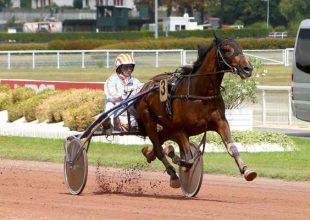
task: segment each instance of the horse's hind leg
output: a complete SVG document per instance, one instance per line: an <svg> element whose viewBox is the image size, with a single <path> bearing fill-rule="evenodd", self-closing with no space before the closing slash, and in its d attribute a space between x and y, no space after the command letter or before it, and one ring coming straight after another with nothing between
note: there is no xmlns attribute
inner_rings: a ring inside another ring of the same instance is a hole
<svg viewBox="0 0 310 220"><path fill-rule="evenodd" d="M165 139L164 137L158 137L160 136L157 132L157 125L155 121L154 122L150 114L147 110L145 110L142 115L142 119L144 122L146 132L151 141L153 145L153 151L155 155L164 165L168 174L169 174L170 178L170 186L173 188L179 188L180 186L180 182L178 177L174 168L169 162L163 152L163 148L162 147L163 141L159 141ZM152 151L148 152L151 153L151 152Z"/></svg>
<svg viewBox="0 0 310 220"><path fill-rule="evenodd" d="M254 171L250 170L241 158L238 150L231 136L231 134L229 126L226 120L225 122L221 123L221 126L219 126L218 132L220 135L224 143L228 153L235 159L236 164L237 164L241 174L244 174L244 178L248 181L251 181L255 179L257 175L258 174Z"/></svg>
<svg viewBox="0 0 310 220"><path fill-rule="evenodd" d="M191 154L189 140L188 136L183 132L177 132L174 136L182 154L183 155L179 162L179 165L183 167L181 168L185 171L186 171L192 167L194 161L193 160L193 155Z"/></svg>

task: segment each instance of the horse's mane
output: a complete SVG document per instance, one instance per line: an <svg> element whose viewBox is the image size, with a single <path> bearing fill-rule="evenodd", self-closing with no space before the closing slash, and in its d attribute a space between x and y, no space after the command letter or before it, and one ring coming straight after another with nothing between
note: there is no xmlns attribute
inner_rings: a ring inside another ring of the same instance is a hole
<svg viewBox="0 0 310 220"><path fill-rule="evenodd" d="M201 66L202 65L204 60L213 47L223 41L223 38L217 37L213 40L213 42L207 46L203 45L198 45L198 54L197 59L193 64L192 66L183 66L178 69L174 72L170 73L163 73L156 76L151 79L151 80L155 81L159 81L162 79L169 77L174 73L178 73L182 75L187 75L195 73Z"/></svg>
<svg viewBox="0 0 310 220"><path fill-rule="evenodd" d="M213 47L215 43L215 41L210 44L211 45L205 46L198 45L198 55L197 59L193 64L192 66L184 66L180 68L180 71L181 75L187 75L193 73L194 73L199 69L203 62L205 58L210 51Z"/></svg>

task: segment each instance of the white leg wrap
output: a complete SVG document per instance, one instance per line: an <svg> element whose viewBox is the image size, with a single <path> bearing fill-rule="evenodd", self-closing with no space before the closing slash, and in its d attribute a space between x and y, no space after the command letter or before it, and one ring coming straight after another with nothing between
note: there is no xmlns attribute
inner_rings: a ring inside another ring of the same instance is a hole
<svg viewBox="0 0 310 220"><path fill-rule="evenodd" d="M238 154L238 151L235 144L233 143L228 143L226 146L228 152L231 156L235 156L233 155Z"/></svg>

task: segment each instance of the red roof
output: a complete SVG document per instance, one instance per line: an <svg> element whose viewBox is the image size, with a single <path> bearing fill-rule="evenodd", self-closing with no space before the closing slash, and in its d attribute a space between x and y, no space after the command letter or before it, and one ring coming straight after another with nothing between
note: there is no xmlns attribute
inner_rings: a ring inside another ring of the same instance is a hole
<svg viewBox="0 0 310 220"><path fill-rule="evenodd" d="M208 17L207 19L210 21L219 21L221 19L217 17Z"/></svg>

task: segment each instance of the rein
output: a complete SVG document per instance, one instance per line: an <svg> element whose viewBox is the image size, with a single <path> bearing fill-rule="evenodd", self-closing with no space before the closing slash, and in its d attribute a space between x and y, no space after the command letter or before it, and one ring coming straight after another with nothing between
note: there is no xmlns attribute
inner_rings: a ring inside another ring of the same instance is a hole
<svg viewBox="0 0 310 220"><path fill-rule="evenodd" d="M199 73L193 74L189 73L188 75L180 75L172 74L178 79L177 83L173 86L172 90L172 94L173 94L176 89L181 81L185 78L188 78L187 89L187 95L170 95L169 99L179 99L198 100L209 100L214 99L220 96L221 96L221 92L223 89L223 87L220 87L220 89L218 93L214 95L206 96L201 96L191 95L189 94L190 88L191 77L195 77L202 76L207 77L211 75L216 75L216 74L228 72L237 73L237 68L233 67L229 64L234 57L240 54L242 54L242 52L240 48L235 42L228 39L218 44L220 45L216 45L216 50L217 56L219 60L219 63L223 63L229 69L225 70L222 70L214 72L203 73ZM227 58L224 57L221 50L225 45L229 45L233 47L234 48L234 52Z"/></svg>
<svg viewBox="0 0 310 220"><path fill-rule="evenodd" d="M221 96L221 91L223 90L223 86L217 94L209 96L204 96L190 95L189 93L191 77L195 77L202 76L207 77L207 76L228 72L226 71L223 70L215 72L210 72L207 74L200 74L202 73L197 74L179 75L174 74L175 77L179 80L175 87L172 90L173 93L176 89L179 82L180 83L184 78L188 78L189 79L187 85L187 94L185 95L170 95L170 98L173 99L179 99L198 100L209 100L214 99L220 96Z"/></svg>

